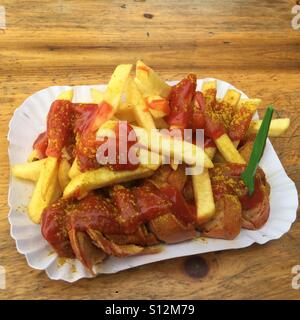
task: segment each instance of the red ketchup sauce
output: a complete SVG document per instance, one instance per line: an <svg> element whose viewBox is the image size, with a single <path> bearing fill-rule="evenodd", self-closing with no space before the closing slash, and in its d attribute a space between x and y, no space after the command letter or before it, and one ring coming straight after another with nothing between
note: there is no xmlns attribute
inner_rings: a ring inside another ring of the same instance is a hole
<svg viewBox="0 0 300 320"><path fill-rule="evenodd" d="M250 197L248 193L248 192L244 195L240 197L239 198L240 201L243 209L246 210L252 209L258 206L263 200L264 199L264 195L260 187L260 183L259 179L256 178L255 181L255 185L253 194Z"/></svg>
<svg viewBox="0 0 300 320"><path fill-rule="evenodd" d="M179 190L172 186L168 186L160 188L160 190L166 197L168 199L172 202L172 213L181 221L187 224L189 223L193 223L197 220L196 219L195 211L192 205L187 203L181 192Z"/></svg>
<svg viewBox="0 0 300 320"><path fill-rule="evenodd" d="M249 127L253 114L253 112L247 108L242 108L234 115L229 127L228 134L231 140L236 141L242 140L244 137Z"/></svg>
<svg viewBox="0 0 300 320"><path fill-rule="evenodd" d="M46 152L48 145L48 140L47 131L44 132L39 134L35 141L34 141L33 145L33 149L37 151L39 160L40 159L42 159L46 157Z"/></svg>
<svg viewBox="0 0 300 320"><path fill-rule="evenodd" d="M72 119L73 111L71 102L66 100L55 100L52 104L49 112L47 118L47 127L48 145L46 151L46 155L58 158L62 155L61 154L62 148L66 146L70 135L72 135Z"/></svg>
<svg viewBox="0 0 300 320"><path fill-rule="evenodd" d="M247 188L241 179L240 175L245 169L247 165L237 164L230 164L222 165L222 170L216 166L210 171L211 177L213 193L216 200L221 197L225 194L237 195L239 199L244 210L248 210L256 207L263 201L264 195L261 189L260 173L258 172L256 173L255 182L255 188L253 194L249 196Z"/></svg>
<svg viewBox="0 0 300 320"><path fill-rule="evenodd" d="M196 87L196 75L190 73L186 78L182 80L176 85L172 87L169 98L170 114L165 118L167 122L170 126L181 128L181 129L188 128L189 123L190 123L193 111L192 102Z"/></svg>

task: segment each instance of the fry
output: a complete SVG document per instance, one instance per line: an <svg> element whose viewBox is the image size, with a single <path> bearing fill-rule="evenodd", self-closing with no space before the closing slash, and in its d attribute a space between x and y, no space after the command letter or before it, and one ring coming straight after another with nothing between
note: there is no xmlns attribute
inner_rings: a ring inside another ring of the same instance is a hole
<svg viewBox="0 0 300 320"><path fill-rule="evenodd" d="M42 181L41 186L41 195L43 199L45 199L48 191L49 186L54 184L54 182L56 179L58 167L58 159L54 157L47 157L41 169L39 180L41 180Z"/></svg>
<svg viewBox="0 0 300 320"><path fill-rule="evenodd" d="M145 97L152 95L158 95L164 98L167 98L170 92L171 88L171 87L162 80L155 71L139 60L136 64L136 76L134 80L139 89L143 94L144 98Z"/></svg>
<svg viewBox="0 0 300 320"><path fill-rule="evenodd" d="M257 109L261 103L261 99L253 98L255 99L240 99L239 104L238 102L237 108L240 109L243 107L247 107L247 108L249 107L253 109L253 107L256 111Z"/></svg>
<svg viewBox="0 0 300 320"><path fill-rule="evenodd" d="M76 158L75 158L70 169L68 173L69 178L72 179L76 176L80 174L81 174L80 168L78 163L78 159Z"/></svg>
<svg viewBox="0 0 300 320"><path fill-rule="evenodd" d="M117 113L116 111L115 117L123 121L134 122L135 120L134 106L132 105L130 105L124 102L123 103L121 102L119 106Z"/></svg>
<svg viewBox="0 0 300 320"><path fill-rule="evenodd" d="M140 166L135 170L113 171L106 167L103 167L96 170L91 170L80 174L71 180L64 190L63 196L64 198L75 197L79 199L85 196L89 191L100 188L116 184L138 179L145 178L151 176L154 172L159 166L159 165L153 165L151 170L149 167Z"/></svg>
<svg viewBox="0 0 300 320"><path fill-rule="evenodd" d="M47 186L46 191L43 191L44 186L44 182L43 177L47 175L45 174L46 168L46 160L43 164L40 175L34 190L30 201L28 207L28 211L30 219L35 223L39 223L40 221L43 210L60 196L61 191L57 177L57 172L58 168L57 164L54 168L54 171L51 172L51 179L49 179L49 183Z"/></svg>
<svg viewBox="0 0 300 320"><path fill-rule="evenodd" d="M194 195L197 211L197 219L198 225L210 219L215 213L215 206L211 183L208 169L204 168L202 173L196 175L192 175L192 180ZM206 153L212 160L215 154L216 150L215 147L208 147L204 149Z"/></svg>
<svg viewBox="0 0 300 320"><path fill-rule="evenodd" d="M138 88L135 83L132 79L128 79L128 81L126 91L126 96L127 102L128 104L133 106L136 121L140 126L144 128L150 132L151 130L156 128L152 117Z"/></svg>
<svg viewBox="0 0 300 320"><path fill-rule="evenodd" d="M150 112L154 119L158 119L162 118L166 116L170 113L169 101L166 99L159 96L150 96L146 98L145 98L147 106Z"/></svg>
<svg viewBox="0 0 300 320"><path fill-rule="evenodd" d="M41 216L44 208L51 204L61 194L61 190L58 179L58 169L59 163L57 158L53 157L46 158L41 167L40 174L31 199L29 203L28 208L29 216L33 222L38 223L40 222ZM61 93L57 98L57 100L72 100L73 96L73 90L69 90Z"/></svg>
<svg viewBox="0 0 300 320"><path fill-rule="evenodd" d="M288 128L290 124L290 119L288 118L280 118L282 119L277 119L271 120L268 136L271 137L277 137L285 133L285 132ZM250 126L248 130L247 135L254 134L256 134L261 126L262 120L252 120L250 124Z"/></svg>
<svg viewBox="0 0 300 320"><path fill-rule="evenodd" d="M38 151L34 149L30 154L27 159L27 162L32 162L38 160L39 160L39 158Z"/></svg>
<svg viewBox="0 0 300 320"><path fill-rule="evenodd" d="M235 90L233 89L228 89L223 99L224 102L227 103L235 108L236 108L240 100L240 98L241 94Z"/></svg>
<svg viewBox="0 0 300 320"><path fill-rule="evenodd" d="M120 102L118 109L115 115L115 117L119 119L119 120L131 122L135 121L134 108L133 106L125 102ZM91 88L90 90L93 102L95 103L99 103L103 101L104 97L104 93L94 88Z"/></svg>
<svg viewBox="0 0 300 320"><path fill-rule="evenodd" d="M69 182L70 182L70 177L69 179L68 173L70 169L70 165L67 159L62 158L60 161L58 169L58 178L59 184L62 190L64 190L64 189Z"/></svg>
<svg viewBox="0 0 300 320"><path fill-rule="evenodd" d="M172 169L172 170L176 171L178 168L179 164L175 163L171 160L170 162L170 166Z"/></svg>
<svg viewBox="0 0 300 320"><path fill-rule="evenodd" d="M72 101L73 97L73 90L69 90L65 91L62 91L64 92L60 93L56 99L57 100L67 100Z"/></svg>
<svg viewBox="0 0 300 320"><path fill-rule="evenodd" d="M122 91L123 93L128 78L131 70L132 66L131 64L122 64L117 66L112 75L107 87L106 91L105 91L103 100L110 104L113 108L114 112L116 112L121 99Z"/></svg>
<svg viewBox="0 0 300 320"><path fill-rule="evenodd" d="M231 163L235 163L244 164L246 163L244 159L243 159L234 145L230 139L227 134L222 134L219 138L215 139L215 143L219 151L226 161Z"/></svg>
<svg viewBox="0 0 300 320"><path fill-rule="evenodd" d="M139 143L153 152L158 153L169 158L182 160L189 165L194 166L198 159L203 159L203 163L204 167L209 168L214 167L212 162L203 149L194 144L190 143L187 141L178 139L168 136L162 134L155 130L150 133L146 130L140 127L132 126L136 133L138 138Z"/></svg>
<svg viewBox="0 0 300 320"><path fill-rule="evenodd" d="M212 81L207 81L203 83L202 88L202 90L205 96L206 91L213 89L217 89L217 81L215 80L210 80Z"/></svg>
<svg viewBox="0 0 300 320"><path fill-rule="evenodd" d="M106 121L98 130L96 134L96 135L97 138L112 137L110 136L115 137L115 131L116 127L118 124L118 120L111 119L111 120Z"/></svg>
<svg viewBox="0 0 300 320"><path fill-rule="evenodd" d="M41 159L43 160L32 161L34 162L29 162L21 164L17 164L12 167L12 175L15 177L19 178L33 181L37 181L39 177L41 169L46 160L47 159Z"/></svg>
<svg viewBox="0 0 300 320"><path fill-rule="evenodd" d="M207 147L203 150L205 150L205 152L210 159L213 159L216 153L217 149L214 147Z"/></svg>
<svg viewBox="0 0 300 320"><path fill-rule="evenodd" d="M92 101L95 103L101 103L103 101L104 97L104 93L94 88L92 88L91 87L90 92L92 99Z"/></svg>
<svg viewBox="0 0 300 320"><path fill-rule="evenodd" d="M213 194L208 169L204 169L202 173L198 175L192 175L192 179L195 201L197 209L197 222L200 224L210 219L214 215L215 211L215 206Z"/></svg>

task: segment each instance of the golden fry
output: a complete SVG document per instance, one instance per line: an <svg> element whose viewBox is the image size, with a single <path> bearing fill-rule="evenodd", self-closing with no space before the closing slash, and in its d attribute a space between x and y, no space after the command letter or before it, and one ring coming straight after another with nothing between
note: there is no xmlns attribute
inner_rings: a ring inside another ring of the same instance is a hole
<svg viewBox="0 0 300 320"><path fill-rule="evenodd" d="M98 104L102 102L104 98L104 92L99 91L98 89L92 88L91 87L90 91L92 99L93 102Z"/></svg>
<svg viewBox="0 0 300 320"><path fill-rule="evenodd" d="M154 121L145 103L144 99L141 94L135 83L132 79L128 79L128 81L126 91L126 99L128 104L132 106L133 106L134 113L136 121L140 126L144 128L150 132L151 130L156 128L155 125Z"/></svg>
<svg viewBox="0 0 300 320"><path fill-rule="evenodd" d="M58 179L61 189L64 190L64 189L69 182L70 182L70 177L69 179L68 173L70 169L70 165L67 159L62 158L60 161L58 169Z"/></svg>
<svg viewBox="0 0 300 320"><path fill-rule="evenodd" d="M42 181L41 186L41 194L43 198L45 198L48 191L49 185L53 185L56 178L58 167L58 159L54 157L47 157L41 169L39 180L41 180Z"/></svg>
<svg viewBox="0 0 300 320"><path fill-rule="evenodd" d="M215 211L215 206L211 183L209 174L208 169L204 169L202 173L197 175L192 175L192 179L195 201L197 209L197 222L200 224L210 219L214 215Z"/></svg>
<svg viewBox="0 0 300 320"><path fill-rule="evenodd" d="M72 101L73 97L73 90L69 90L65 91L59 94L57 98L55 99L58 100L65 100Z"/></svg>
<svg viewBox="0 0 300 320"><path fill-rule="evenodd" d="M130 106L127 102L120 102L118 109L115 115L116 118L120 120L125 121L131 122L135 121L134 108L131 104ZM96 89L92 88L93 89L90 89L93 102L95 103L99 103L103 101L104 97L104 93Z"/></svg>
<svg viewBox="0 0 300 320"><path fill-rule="evenodd" d="M231 106L235 108L238 104L239 103L241 94L235 90L233 89L228 89L223 99L224 102L229 104Z"/></svg>
<svg viewBox="0 0 300 320"><path fill-rule="evenodd" d="M160 78L156 72L141 61L139 60L136 64L136 76L134 80L139 89L142 93L144 97L150 96L152 95L156 95L160 96L164 98L167 98L170 92L171 88L167 83Z"/></svg>
<svg viewBox="0 0 300 320"><path fill-rule="evenodd" d="M110 104L113 108L115 112L116 112L120 102L121 98L121 96L125 88L126 83L130 73L132 66L131 64L122 64L117 66L113 73L109 82L106 90L104 93L104 98L103 100Z"/></svg>
<svg viewBox="0 0 300 320"><path fill-rule="evenodd" d="M70 169L68 173L69 178L72 179L76 176L80 174L81 174L80 168L78 163L78 159L76 158L75 158Z"/></svg>
<svg viewBox="0 0 300 320"><path fill-rule="evenodd" d="M178 139L168 136L162 134L154 130L150 133L142 128L140 127L132 126L136 133L138 138L139 143L153 152L161 154L163 156L169 157L174 160L181 160L187 164L193 166L202 159L204 167L209 168L214 167L212 162L203 149L194 144L190 143L187 141Z"/></svg>
<svg viewBox="0 0 300 320"><path fill-rule="evenodd" d="M240 108L245 107L253 111L253 113L255 112L261 103L261 99L254 98L256 99L240 99L237 106L237 109L242 109Z"/></svg>
<svg viewBox="0 0 300 320"><path fill-rule="evenodd" d="M271 120L268 136L271 137L277 137L285 133L285 132L288 128L290 124L290 119L288 118L284 118L280 119L277 119ZM262 120L253 120L250 124L250 126L248 130L247 135L252 134L256 134L261 126Z"/></svg>
<svg viewBox="0 0 300 320"><path fill-rule="evenodd" d="M214 147L206 147L204 150L207 155L210 159L213 159L216 153L217 149Z"/></svg>
<svg viewBox="0 0 300 320"><path fill-rule="evenodd" d="M216 139L215 143L219 151L226 161L232 163L237 163L244 164L246 163L244 159L243 159L234 145L230 139L227 134L223 134L223 135Z"/></svg>
<svg viewBox="0 0 300 320"><path fill-rule="evenodd" d="M37 181L39 177L41 169L46 160L47 159L41 159L43 160L32 161L34 162L29 162L21 164L17 164L12 167L12 175L15 177L19 178L33 181Z"/></svg>
<svg viewBox="0 0 300 320"><path fill-rule="evenodd" d="M38 160L39 160L39 156L37 150L34 149L30 154L27 159L27 162L32 162Z"/></svg>
<svg viewBox="0 0 300 320"><path fill-rule="evenodd" d="M85 196L89 191L116 184L143 178L150 177L159 166L159 165L153 165L151 170L149 167L140 166L135 170L113 171L106 167L102 167L98 169L94 170L87 171L80 174L71 180L64 190L63 196L64 198L75 197L79 199Z"/></svg>
<svg viewBox="0 0 300 320"><path fill-rule="evenodd" d="M215 80L210 80L212 81L207 81L203 83L202 88L202 90L205 96L205 92L208 90L215 89L217 89L217 81Z"/></svg>
<svg viewBox="0 0 300 320"><path fill-rule="evenodd" d="M46 160L43 164L40 175L34 190L30 201L28 207L28 211L30 219L35 223L39 223L40 221L43 210L59 197L61 195L61 191L58 180L57 175L58 170L58 166L56 165L51 173L51 177L47 186L46 190L43 190L45 182L43 177L48 176L49 172L45 173L47 169Z"/></svg>

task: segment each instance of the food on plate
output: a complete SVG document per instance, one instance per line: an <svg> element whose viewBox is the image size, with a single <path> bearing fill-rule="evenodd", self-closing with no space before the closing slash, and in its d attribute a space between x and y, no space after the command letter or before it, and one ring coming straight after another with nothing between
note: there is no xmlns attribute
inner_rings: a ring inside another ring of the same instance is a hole
<svg viewBox="0 0 300 320"><path fill-rule="evenodd" d="M276 137L281 135L285 133L285 132L288 128L290 124L290 119L288 118L283 118L281 119L276 119L272 120L270 125L269 132L269 136L272 137ZM262 120L255 120L251 121L247 134L256 134L261 126Z"/></svg>
<svg viewBox="0 0 300 320"><path fill-rule="evenodd" d="M111 256L121 257L145 254L155 254L161 250L161 244L170 244L193 239L199 234L206 237L231 240L238 236L242 228L252 230L260 229L268 220L270 209L269 197L270 187L262 168L257 168L254 178L256 188L251 196L241 176L245 170L253 149L254 139L261 125L261 120L253 120L253 116L261 103L261 99L241 99L241 93L229 88L222 99L217 96L217 80L206 80L199 91L197 87L197 78L194 73L189 74L173 86L168 85L155 71L139 60L136 65L135 76L131 76L132 65L124 64L116 67L105 91L91 89L92 103L72 103L73 91L69 90L61 93L51 105L46 122L46 130L37 136L27 163L12 165L12 175L16 178L29 180L36 184L28 206L28 214L33 223L40 223L42 235L61 257L77 258L92 274L94 265ZM289 119L275 119L271 122L269 136L279 136L286 131L290 123ZM202 146L197 139L199 132L204 133Z"/></svg>

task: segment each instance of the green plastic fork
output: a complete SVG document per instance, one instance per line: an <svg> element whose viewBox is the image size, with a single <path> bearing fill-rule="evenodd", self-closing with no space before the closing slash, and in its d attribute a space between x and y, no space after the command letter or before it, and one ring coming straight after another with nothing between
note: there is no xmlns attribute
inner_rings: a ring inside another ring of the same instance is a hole
<svg viewBox="0 0 300 320"><path fill-rule="evenodd" d="M245 170L241 175L241 177L248 189L248 192L250 196L254 193L254 181L256 170L264 151L269 130L270 124L274 110L273 106L268 106L263 119L261 126L255 139L249 162Z"/></svg>

